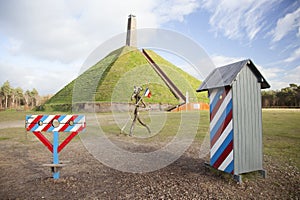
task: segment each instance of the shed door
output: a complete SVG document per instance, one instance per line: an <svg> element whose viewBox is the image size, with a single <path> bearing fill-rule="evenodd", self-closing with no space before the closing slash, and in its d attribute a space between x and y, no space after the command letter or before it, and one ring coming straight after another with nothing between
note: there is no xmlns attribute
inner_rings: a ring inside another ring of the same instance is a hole
<svg viewBox="0 0 300 200"><path fill-rule="evenodd" d="M228 172L233 174L234 167L233 152L233 136L232 113L232 96L230 87L224 87L226 88L215 89L209 90L210 106L210 165L215 168L222 171Z"/></svg>

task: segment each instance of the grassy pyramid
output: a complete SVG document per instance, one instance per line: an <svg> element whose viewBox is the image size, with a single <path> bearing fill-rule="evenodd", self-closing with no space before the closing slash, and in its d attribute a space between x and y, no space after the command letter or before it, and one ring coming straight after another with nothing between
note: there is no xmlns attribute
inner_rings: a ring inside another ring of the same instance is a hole
<svg viewBox="0 0 300 200"><path fill-rule="evenodd" d="M44 108L50 107L54 110L64 110L74 103L99 102L109 102L127 103L130 99L134 85L142 86L144 88L149 87L153 96L145 101L148 103L157 103L177 105L178 101L160 77L147 61L141 51L136 48L125 46L112 52L93 66L91 67L74 80L68 84L45 103ZM181 90L184 96L187 90L191 98L195 102L208 102L205 94L199 93L195 93L196 88L201 84L201 82L156 54L154 51L146 50L151 57L160 67L180 90Z"/></svg>

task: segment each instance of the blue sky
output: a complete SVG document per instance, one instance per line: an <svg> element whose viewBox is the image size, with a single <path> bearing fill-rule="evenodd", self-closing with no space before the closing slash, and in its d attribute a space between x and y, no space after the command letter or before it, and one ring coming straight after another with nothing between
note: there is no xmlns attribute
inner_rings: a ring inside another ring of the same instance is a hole
<svg viewBox="0 0 300 200"><path fill-rule="evenodd" d="M243 59L250 58L258 67L271 85L271 89L279 89L286 86L290 83L300 84L300 0L293 0L214 0L210 1L182 0L169 0L165 1L153 0L131 0L127 1L109 0L90 0L86 1L56 0L50 1L46 0L18 1L14 0L8 1L0 0L0 84L7 80L15 87L19 86L25 89L36 88L42 95L55 93L78 75L83 62L94 49L112 37L126 31L127 16L131 13L137 15L138 28L162 28L178 32L190 38L196 42L204 49L216 66L220 66Z"/></svg>

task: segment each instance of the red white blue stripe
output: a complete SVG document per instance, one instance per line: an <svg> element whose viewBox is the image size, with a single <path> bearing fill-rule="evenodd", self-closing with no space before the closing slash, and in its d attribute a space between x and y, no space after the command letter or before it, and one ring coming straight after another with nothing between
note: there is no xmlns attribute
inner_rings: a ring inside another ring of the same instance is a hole
<svg viewBox="0 0 300 200"><path fill-rule="evenodd" d="M26 118L25 127L27 131L38 132L77 132L81 131L85 129L85 116L83 115L26 115ZM59 123L57 127L54 127L53 123L55 119Z"/></svg>
<svg viewBox="0 0 300 200"><path fill-rule="evenodd" d="M234 168L233 149L233 139L232 104L232 96L231 91L229 86L225 88L221 88L215 89L209 91L210 105L210 142L211 146L210 153L210 165L219 170L224 171L229 173L233 173Z"/></svg>
<svg viewBox="0 0 300 200"><path fill-rule="evenodd" d="M151 96L151 92L148 87L147 89L146 87L145 93L144 91L144 96L148 97L149 99Z"/></svg>

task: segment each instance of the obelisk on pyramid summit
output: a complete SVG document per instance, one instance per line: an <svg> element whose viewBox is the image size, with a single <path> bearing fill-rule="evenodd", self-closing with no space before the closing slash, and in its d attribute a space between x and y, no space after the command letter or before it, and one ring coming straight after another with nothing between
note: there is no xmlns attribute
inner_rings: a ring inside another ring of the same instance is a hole
<svg viewBox="0 0 300 200"><path fill-rule="evenodd" d="M131 14L128 17L127 33L126 44L127 46L131 46L135 47L137 46L136 31L136 16Z"/></svg>

